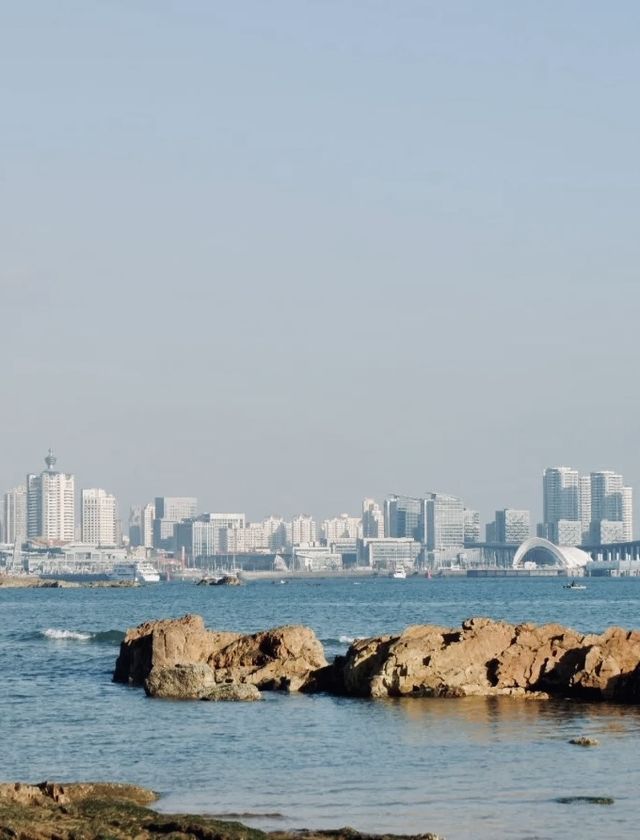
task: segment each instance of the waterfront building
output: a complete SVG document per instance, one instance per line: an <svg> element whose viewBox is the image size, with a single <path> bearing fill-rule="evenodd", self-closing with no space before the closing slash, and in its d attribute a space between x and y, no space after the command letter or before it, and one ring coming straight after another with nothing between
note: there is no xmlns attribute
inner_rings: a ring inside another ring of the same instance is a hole
<svg viewBox="0 0 640 840"><path fill-rule="evenodd" d="M481 536L480 515L478 511L468 509L464 508L464 545L472 545L481 542Z"/></svg>
<svg viewBox="0 0 640 840"><path fill-rule="evenodd" d="M175 538L174 534L175 526L183 520L196 517L197 511L197 499L193 497L156 497L154 506L153 533L153 548L171 551L175 549Z"/></svg>
<svg viewBox="0 0 640 840"><path fill-rule="evenodd" d="M380 507L374 499L368 498L364 498L362 506L362 538L380 538L385 536L384 514Z"/></svg>
<svg viewBox="0 0 640 840"><path fill-rule="evenodd" d="M100 546L115 546L118 542L118 510L115 496L99 488L81 490L81 540L84 544Z"/></svg>
<svg viewBox="0 0 640 840"><path fill-rule="evenodd" d="M603 534L610 536L619 532L624 536L608 539L605 542L616 542L623 540L633 540L632 488L624 485L624 480L622 475L613 471L606 470L591 473L590 479L591 485L591 528L590 541L595 544L604 542L602 538ZM621 523L620 529L608 524L602 527L600 523L615 523Z"/></svg>
<svg viewBox="0 0 640 840"><path fill-rule="evenodd" d="M425 542L424 500L419 498L395 495L387 496L384 505L384 536L397 539L402 538L412 539L421 542Z"/></svg>
<svg viewBox="0 0 640 840"><path fill-rule="evenodd" d="M2 514L4 530L3 539L5 543L21 545L26 540L27 532L27 489L25 485L10 489L4 494Z"/></svg>
<svg viewBox="0 0 640 840"><path fill-rule="evenodd" d="M174 526L175 536L175 553L184 553L186 557L192 560L228 552L239 546L233 536L229 537L230 532L241 531L245 528L245 514L206 513L195 517L183 520Z"/></svg>
<svg viewBox="0 0 640 840"><path fill-rule="evenodd" d="M385 538L369 538L358 540L358 565L367 566L384 571L390 571L401 566L409 569L414 568L422 553L422 547L420 543L409 537L395 538L387 537Z"/></svg>
<svg viewBox="0 0 640 840"><path fill-rule="evenodd" d="M624 541L633 541L633 492L631 486L624 486L622 492L622 509L623 537Z"/></svg>
<svg viewBox="0 0 640 840"><path fill-rule="evenodd" d="M485 529L485 541L488 543L497 543L497 530L496 523L497 522L493 521L486 524Z"/></svg>
<svg viewBox="0 0 640 840"><path fill-rule="evenodd" d="M529 539L531 535L530 514L528 510L508 509L497 510L495 514L495 542L500 543L519 544L524 542Z"/></svg>
<svg viewBox="0 0 640 840"><path fill-rule="evenodd" d="M292 550L292 570L310 571L337 570L342 569L342 558L341 554L335 553L327 546L308 545L294 546Z"/></svg>
<svg viewBox="0 0 640 840"><path fill-rule="evenodd" d="M356 539L360 536L361 526L361 520L346 513L344 513L339 516L332 519L324 520L322 524L322 535L327 544L343 539Z"/></svg>
<svg viewBox="0 0 640 840"><path fill-rule="evenodd" d="M27 539L39 540L52 544L63 544L73 542L75 537L75 480L73 475L59 472L54 469L57 460L50 448L45 461L47 469L39 474L29 474L26 481L27 503Z"/></svg>
<svg viewBox="0 0 640 840"><path fill-rule="evenodd" d="M626 541L624 522L621 520L613 520L601 519L592 522L591 529L591 543L598 545L605 545L609 543L620 543Z"/></svg>

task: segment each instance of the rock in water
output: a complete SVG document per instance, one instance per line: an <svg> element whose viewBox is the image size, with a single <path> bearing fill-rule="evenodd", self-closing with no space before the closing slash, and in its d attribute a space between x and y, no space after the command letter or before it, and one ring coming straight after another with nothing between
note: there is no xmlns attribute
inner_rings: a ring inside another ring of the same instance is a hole
<svg viewBox="0 0 640 840"><path fill-rule="evenodd" d="M200 697L201 700L214 702L225 701L255 701L261 699L261 693L255 685L247 683L243 684L237 683L223 683L215 686Z"/></svg>
<svg viewBox="0 0 640 840"><path fill-rule="evenodd" d="M203 663L191 663L172 666L157 666L152 669L144 685L147 695L152 697L176 699L199 699L216 685L214 671L207 665Z"/></svg>
<svg viewBox="0 0 640 840"><path fill-rule="evenodd" d="M570 739L569 744L583 746L587 747L594 746L598 746L599 742L597 739L586 736L580 736Z"/></svg>
<svg viewBox="0 0 640 840"><path fill-rule="evenodd" d="M241 635L237 633L218 633L206 631L201 615L186 615L182 618L151 621L128 630L120 646L120 653L116 662L113 681L142 686L154 667L174 666L178 664L203 663L216 651Z"/></svg>
<svg viewBox="0 0 640 840"><path fill-rule="evenodd" d="M425 625L407 628L401 635L359 640L352 645L338 666L344 694L378 697L391 696L428 696L517 695L534 696L557 695L635 703L640 702L640 632L611 628L601 635L584 635L559 625L512 624L476 617L464 622L460 629Z"/></svg>
<svg viewBox="0 0 640 840"><path fill-rule="evenodd" d="M157 674L149 684L149 693L160 697L160 669L191 665L207 665L215 672L214 683L250 683L262 689L300 690L313 680L314 673L328 665L321 644L311 629L300 626L286 626L249 635L207 631L201 616L187 615L181 618L153 621L128 630L121 645L113 677L114 681L142 686L157 669ZM193 671L190 675L168 671L162 678L167 691L172 684L178 692L182 680L197 679Z"/></svg>

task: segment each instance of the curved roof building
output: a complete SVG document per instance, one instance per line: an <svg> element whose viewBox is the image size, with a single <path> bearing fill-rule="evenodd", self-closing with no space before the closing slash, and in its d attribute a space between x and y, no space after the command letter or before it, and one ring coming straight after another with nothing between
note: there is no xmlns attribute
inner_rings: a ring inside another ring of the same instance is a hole
<svg viewBox="0 0 640 840"><path fill-rule="evenodd" d="M520 545L513 559L513 568L526 568L526 564L532 563L538 566L551 566L566 569L570 571L584 570L586 565L591 559L590 555L575 546L559 546L545 539L539 538L531 538Z"/></svg>

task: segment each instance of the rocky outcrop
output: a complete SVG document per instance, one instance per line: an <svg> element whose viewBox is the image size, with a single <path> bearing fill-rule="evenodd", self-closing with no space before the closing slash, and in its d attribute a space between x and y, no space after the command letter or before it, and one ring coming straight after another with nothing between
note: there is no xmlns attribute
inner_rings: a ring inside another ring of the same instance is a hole
<svg viewBox="0 0 640 840"><path fill-rule="evenodd" d="M199 698L204 701L216 702L229 701L255 701L261 699L261 693L255 685L247 683L226 683L217 685Z"/></svg>
<svg viewBox="0 0 640 840"><path fill-rule="evenodd" d="M227 683L216 682L217 673L205 663L193 663L170 666L159 666L152 669L144 685L146 693L152 697L185 700L206 700L210 701L253 700L260 700L260 692L253 684Z"/></svg>
<svg viewBox="0 0 640 840"><path fill-rule="evenodd" d="M315 672L328 666L322 646L311 629L300 626L286 626L250 635L207 631L200 616L188 615L178 619L169 619L149 622L127 631L121 646L113 677L114 681L138 685L146 684L148 693L154 696L187 696L190 690L196 696L216 684L251 684L263 690L301 690L312 680ZM186 666L207 666L209 670L186 668Z"/></svg>
<svg viewBox="0 0 640 840"><path fill-rule="evenodd" d="M510 624L477 617L464 622L460 630L427 625L410 627L399 635L360 640L354 643L338 666L345 694L376 697L393 696L431 696L520 695L541 697L555 695L627 702L640 702L640 632L611 628L601 635L584 635L558 625Z"/></svg>
<svg viewBox="0 0 640 840"><path fill-rule="evenodd" d="M122 642L113 677L114 681L128 683L134 685L143 685L153 668L185 664L206 663L212 654L240 636L238 633L225 632L219 633L207 631L201 616L195 615L186 615L182 618L151 621L128 630Z"/></svg>
<svg viewBox="0 0 640 840"><path fill-rule="evenodd" d="M199 698L220 685L252 685L261 690L316 691L367 697L509 695L537 698L558 696L632 703L640 703L640 632L611 627L601 635L582 634L559 625L514 624L482 618L470 619L457 628L423 625L410 627L400 634L354 641L346 655L328 666L322 646L311 629L300 626L286 626L248 635L207 631L200 616L188 615L183 618L149 622L127 632L116 665L114 681L145 685L150 696Z"/></svg>
<svg viewBox="0 0 640 840"><path fill-rule="evenodd" d="M233 822L195 815L181 814L160 814L146 807L158 798L153 792L133 785L100 783L96 784L61 784L45 782L38 785L15 783L0 784L0 837L24 840L121 840L163 840L168 837L183 840L285 840L377 840L374 835L363 835L349 828L327 831L279 832L271 834ZM436 834L424 834L414 837L407 837L403 840L439 840ZM387 834L383 840L393 840Z"/></svg>

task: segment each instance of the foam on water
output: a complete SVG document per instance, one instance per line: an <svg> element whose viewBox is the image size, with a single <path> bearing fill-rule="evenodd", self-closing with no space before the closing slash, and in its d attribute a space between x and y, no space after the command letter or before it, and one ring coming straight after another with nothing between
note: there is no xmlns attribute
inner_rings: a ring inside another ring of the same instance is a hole
<svg viewBox="0 0 640 840"><path fill-rule="evenodd" d="M124 637L124 632L116 630L111 630L98 632L78 631L66 629L48 628L39 632L38 636L45 639L55 640L91 642L96 642L110 644L118 644Z"/></svg>

